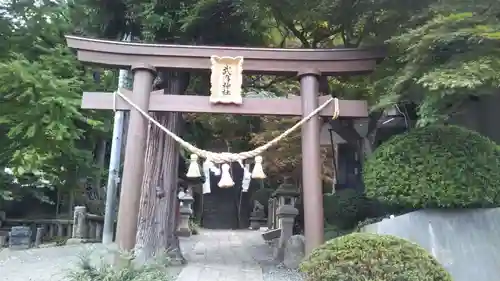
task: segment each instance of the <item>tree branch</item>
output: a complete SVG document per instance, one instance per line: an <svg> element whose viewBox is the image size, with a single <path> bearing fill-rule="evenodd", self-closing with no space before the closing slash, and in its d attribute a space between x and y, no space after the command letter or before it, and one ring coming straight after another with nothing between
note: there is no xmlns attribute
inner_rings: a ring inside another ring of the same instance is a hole
<svg viewBox="0 0 500 281"><path fill-rule="evenodd" d="M278 8L274 7L272 7L272 12L276 18L277 19L283 23L293 35L299 39L304 47L308 48L312 47L311 46L308 40L304 35L303 32L299 31L296 27L293 21L291 22L286 19L284 15L280 12Z"/></svg>

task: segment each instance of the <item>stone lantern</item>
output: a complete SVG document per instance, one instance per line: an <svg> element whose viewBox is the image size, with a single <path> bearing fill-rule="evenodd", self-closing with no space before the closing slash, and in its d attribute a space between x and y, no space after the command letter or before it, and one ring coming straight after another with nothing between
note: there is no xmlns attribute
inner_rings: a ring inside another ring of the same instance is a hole
<svg viewBox="0 0 500 281"><path fill-rule="evenodd" d="M180 207L179 211L180 215L179 223L177 233L180 236L184 237L188 237L191 235L192 231L189 224L189 220L193 214L193 210L192 205L194 202L193 194L193 190L195 186L201 184L204 180L202 176L198 178L188 178L184 181L187 183L187 187L184 191L181 187L181 191L178 194L178 198L180 202Z"/></svg>
<svg viewBox="0 0 500 281"><path fill-rule="evenodd" d="M278 204L276 212L276 215L278 219L278 228L282 228L282 218L288 217L293 214L292 219L292 227L293 225L293 221L296 215L298 215L298 211L295 207L295 203L300 194L298 190L294 185L286 183L286 180L285 183L281 184L278 188L273 194L273 197L277 199Z"/></svg>
<svg viewBox="0 0 500 281"><path fill-rule="evenodd" d="M278 227L281 231L277 247L275 248L274 257L277 261L283 261L285 247L287 242L293 234L293 229L295 218L300 212L294 206L297 199L300 194L298 190L294 185L286 183L286 180L275 192L273 195L278 201L278 207L276 211L276 217L278 221Z"/></svg>

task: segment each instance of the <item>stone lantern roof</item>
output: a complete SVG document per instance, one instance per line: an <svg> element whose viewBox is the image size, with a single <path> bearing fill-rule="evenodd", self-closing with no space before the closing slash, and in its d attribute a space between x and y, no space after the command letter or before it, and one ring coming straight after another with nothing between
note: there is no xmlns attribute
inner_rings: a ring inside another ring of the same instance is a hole
<svg viewBox="0 0 500 281"><path fill-rule="evenodd" d="M300 193L296 186L285 182L286 183L281 184L272 195L272 197L289 196L293 197L297 197L301 194Z"/></svg>

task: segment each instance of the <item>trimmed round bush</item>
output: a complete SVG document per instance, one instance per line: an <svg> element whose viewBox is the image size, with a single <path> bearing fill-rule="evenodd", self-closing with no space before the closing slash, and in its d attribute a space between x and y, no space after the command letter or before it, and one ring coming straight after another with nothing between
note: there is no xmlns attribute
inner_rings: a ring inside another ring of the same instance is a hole
<svg viewBox="0 0 500 281"><path fill-rule="evenodd" d="M431 126L414 129L407 134L399 135L382 144L366 161L363 171L364 182L367 196L382 202L395 205L418 208L471 208L500 206L500 198L499 194L500 186L500 148L491 140L473 131L455 126Z"/></svg>
<svg viewBox="0 0 500 281"><path fill-rule="evenodd" d="M302 263L300 267L301 271L305 273L308 281L337 281L341 280L358 281L434 281L452 281L451 276L426 250L417 245L406 240L389 235L382 235L367 233L354 233L333 239L313 251Z"/></svg>

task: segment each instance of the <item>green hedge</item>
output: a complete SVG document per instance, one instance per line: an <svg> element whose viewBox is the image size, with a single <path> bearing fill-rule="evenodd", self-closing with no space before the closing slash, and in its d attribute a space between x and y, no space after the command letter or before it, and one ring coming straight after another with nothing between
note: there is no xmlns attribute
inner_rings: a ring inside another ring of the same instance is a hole
<svg viewBox="0 0 500 281"><path fill-rule="evenodd" d="M337 281L341 280L358 281L434 281L452 281L451 277L437 261L421 247L406 240L394 236L363 233L352 233L329 241L313 251L303 262L300 267L301 271L305 273L308 281Z"/></svg>
<svg viewBox="0 0 500 281"><path fill-rule="evenodd" d="M324 194L323 198L324 214L325 220L328 224L333 225L341 229L347 229L355 227L360 220L363 220L368 217L371 209L371 201L364 196L363 192L352 189L345 189L338 191L334 194Z"/></svg>
<svg viewBox="0 0 500 281"><path fill-rule="evenodd" d="M363 176L367 196L386 203L422 208L429 208L442 207L448 208L491 207L500 205L500 148L493 142L475 132L456 126L431 126L423 128L417 128L406 134L396 136L379 147L364 164Z"/></svg>

